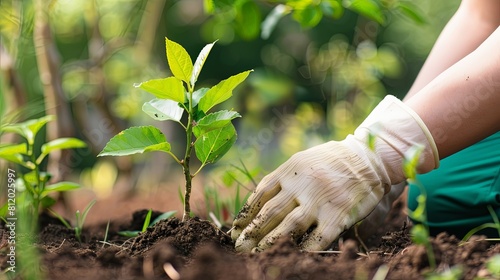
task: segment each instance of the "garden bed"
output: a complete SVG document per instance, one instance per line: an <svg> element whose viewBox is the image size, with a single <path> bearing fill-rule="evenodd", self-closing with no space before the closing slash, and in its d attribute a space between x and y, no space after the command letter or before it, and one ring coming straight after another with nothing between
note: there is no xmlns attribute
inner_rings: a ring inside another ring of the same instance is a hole
<svg viewBox="0 0 500 280"><path fill-rule="evenodd" d="M140 229L147 211L143 210L133 213L133 218L125 223L111 223L106 243L103 243L106 225L92 226L85 232L83 242L79 243L75 238L73 232L54 220L49 219L45 221L36 245L41 253L42 259L42 270L48 279L250 279L424 279L429 270L429 265L425 248L411 244L409 236L409 226L405 218L400 215L391 215L381 230L382 234L373 238L376 242L369 246L368 253L364 252L355 240L347 239L339 243L333 251L326 253L301 252L290 241L283 239L266 251L255 254L235 252L230 237L214 227L209 222L196 218L183 222L176 218L161 221L136 238L124 238L116 233L121 230ZM500 247L476 235L464 245L459 245L459 240L446 234L442 234L432 239L438 272L444 272L458 265L461 267L463 279L473 279L479 276L494 280L486 268L486 261L493 255L500 252ZM6 255L2 251L0 261L4 267Z"/></svg>

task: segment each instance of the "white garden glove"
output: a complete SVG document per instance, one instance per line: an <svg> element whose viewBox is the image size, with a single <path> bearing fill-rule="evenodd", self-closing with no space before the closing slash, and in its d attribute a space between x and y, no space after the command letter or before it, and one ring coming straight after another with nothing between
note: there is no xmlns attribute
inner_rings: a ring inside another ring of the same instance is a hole
<svg viewBox="0 0 500 280"><path fill-rule="evenodd" d="M281 236L290 236L297 240L312 227L315 228L304 237L300 245L304 250L321 250L326 248L344 231L367 216L377 205L384 195L390 191L392 185L404 182L403 161L404 155L411 147L419 145L423 148L417 167L418 173L425 173L437 167L439 163L437 149L430 133L419 116L394 96L387 96L355 131L354 135L350 135L343 141L331 141L297 153L261 181L233 223L232 237L236 242L235 246L237 251L258 251L269 247ZM369 134L376 136L372 150L369 146Z"/></svg>
<svg viewBox="0 0 500 280"><path fill-rule="evenodd" d="M400 183L392 186L389 193L385 194L381 200L373 210L367 217L362 220L362 222L355 227L352 227L344 234L353 238L356 237L360 239L365 242L371 237L378 232L381 226L384 222L389 212L392 208L393 203L400 197L404 190L408 182L404 181Z"/></svg>

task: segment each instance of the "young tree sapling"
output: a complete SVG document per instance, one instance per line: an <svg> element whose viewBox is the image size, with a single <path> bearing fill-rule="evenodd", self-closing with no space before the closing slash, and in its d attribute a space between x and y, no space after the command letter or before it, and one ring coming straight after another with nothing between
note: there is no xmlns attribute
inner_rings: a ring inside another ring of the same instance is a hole
<svg viewBox="0 0 500 280"><path fill-rule="evenodd" d="M179 44L166 38L166 54L168 63L173 76L164 78L150 80L134 86L153 94L156 98L143 104L142 110L152 118L159 121L174 121L179 123L186 133L186 147L183 157L179 158L171 150L171 145L167 140L165 135L157 128L153 126L140 126L127 129L121 132L110 140L98 156L121 156L154 151L159 151L167 153L182 167L185 179L184 206L183 220L190 218L190 199L192 180L207 164L216 162L229 150L236 140L237 134L231 120L242 116L233 110L223 110L212 113L208 112L215 106L230 98L234 89L247 78L252 69L227 78L211 88L200 88L195 91L195 85L204 63L215 42L207 45L202 49L194 64L186 50ZM195 172L191 172L190 159L193 151L202 164ZM188 119L182 123L181 118L185 111Z"/></svg>

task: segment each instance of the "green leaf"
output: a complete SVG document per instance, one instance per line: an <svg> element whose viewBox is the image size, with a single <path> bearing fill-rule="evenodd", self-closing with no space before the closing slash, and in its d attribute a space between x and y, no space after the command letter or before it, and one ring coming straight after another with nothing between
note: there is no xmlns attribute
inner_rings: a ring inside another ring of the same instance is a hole
<svg viewBox="0 0 500 280"><path fill-rule="evenodd" d="M210 163L214 163L217 161L229 150L236 140L237 136L236 131L233 125L230 124L220 129L213 130L203 135L195 141L195 152L197 157L203 164Z"/></svg>
<svg viewBox="0 0 500 280"><path fill-rule="evenodd" d="M400 10L404 15L411 19L416 23L422 25L427 23L428 22L426 17L420 8L412 3L410 2L399 2L396 4L396 8Z"/></svg>
<svg viewBox="0 0 500 280"><path fill-rule="evenodd" d="M121 132L112 138L106 145L98 156L121 156L154 151L170 152L170 144L166 141L166 137L160 130L153 126L141 126L139 127L132 127Z"/></svg>
<svg viewBox="0 0 500 280"><path fill-rule="evenodd" d="M66 219L64 219L61 215L51 209L51 208L47 208L48 211L54 216L63 224L65 224L63 225L67 227L65 228L71 229L69 230L73 229L72 227Z"/></svg>
<svg viewBox="0 0 500 280"><path fill-rule="evenodd" d="M196 60L192 71L190 80L191 86L193 89L204 64L215 42L206 45L201 51L198 56Z"/></svg>
<svg viewBox="0 0 500 280"><path fill-rule="evenodd" d="M10 132L18 134L25 138L28 142L29 145L33 145L35 137L41 128L51 121L55 120L55 116L48 115L38 119L30 120L21 123L3 126L0 130L6 132Z"/></svg>
<svg viewBox="0 0 500 280"><path fill-rule="evenodd" d="M200 136L213 130L222 128L228 125L232 120L241 116L238 112L232 111L223 110L221 111L209 114L198 121L197 125L193 129L193 133L198 139Z"/></svg>
<svg viewBox="0 0 500 280"><path fill-rule="evenodd" d="M214 13L215 9L214 5L213 0L204 0L203 3L204 3L204 7L205 13L210 14Z"/></svg>
<svg viewBox="0 0 500 280"><path fill-rule="evenodd" d="M56 203L56 200L53 198L49 196L44 196L46 197L42 197L41 202L40 200L42 207L43 208L48 208L52 206Z"/></svg>
<svg viewBox="0 0 500 280"><path fill-rule="evenodd" d="M37 160L37 163L40 164L44 157L52 152L52 151L57 150L67 149L78 148L82 148L87 146L86 143L79 139L75 138L60 138L51 141L41 146L41 154Z"/></svg>
<svg viewBox="0 0 500 280"><path fill-rule="evenodd" d="M27 131L24 130L22 125L21 124L23 123L18 123L20 124L13 124L3 125L0 129L1 133L6 132L15 133L25 138L26 139L28 138ZM30 134L32 133L28 131L29 135Z"/></svg>
<svg viewBox="0 0 500 280"><path fill-rule="evenodd" d="M320 6L312 5L308 5L303 8L297 9L293 11L292 17L301 24L302 27L306 28L310 28L315 26L319 23L323 16L323 13Z"/></svg>
<svg viewBox="0 0 500 280"><path fill-rule="evenodd" d="M235 29L240 37L246 40L250 40L255 38L259 35L260 29L260 25L262 20L262 16L259 8L257 4L253 1L246 1L241 5L237 8L238 10L235 21L236 24Z"/></svg>
<svg viewBox="0 0 500 280"><path fill-rule="evenodd" d="M408 179L414 179L416 178L418 163L419 165L420 156L423 150L423 146L413 146L404 154L403 165L403 169L404 173Z"/></svg>
<svg viewBox="0 0 500 280"><path fill-rule="evenodd" d="M193 68L192 60L186 50L179 44L166 38L166 52L168 63L173 74L177 78L187 83L189 83L191 76Z"/></svg>
<svg viewBox="0 0 500 280"><path fill-rule="evenodd" d="M167 219L173 217L176 213L178 211L169 211L160 215L153 220L150 224L150 226L152 226L158 223L159 221Z"/></svg>
<svg viewBox="0 0 500 280"><path fill-rule="evenodd" d="M5 222L4 218L8 217L7 216L9 206L7 202L3 204L0 208L0 218Z"/></svg>
<svg viewBox="0 0 500 280"><path fill-rule="evenodd" d="M208 92L209 88L201 88L197 90L193 93L192 99L193 97L192 104L193 107L197 106L201 98Z"/></svg>
<svg viewBox="0 0 500 280"><path fill-rule="evenodd" d="M238 0L205 0L204 2L206 6L205 10L211 8L212 10L210 11L215 12L221 11L232 8L233 6L238 4Z"/></svg>
<svg viewBox="0 0 500 280"><path fill-rule="evenodd" d="M2 158L11 162L22 165L27 167L27 166L23 159L22 154L27 154L27 147L26 143L21 143L23 144L16 144L0 146L0 158Z"/></svg>
<svg viewBox="0 0 500 280"><path fill-rule="evenodd" d="M96 202L96 200L94 199L87 205L82 214L81 219L79 219L78 224L79 227L82 228L83 228L84 223L88 214L90 210Z"/></svg>
<svg viewBox="0 0 500 280"><path fill-rule="evenodd" d="M184 109L178 106L178 102L166 99L154 99L150 101L143 104L142 110L151 117L156 120L160 121L171 120L179 122L182 116Z"/></svg>
<svg viewBox="0 0 500 280"><path fill-rule="evenodd" d="M344 8L341 4L341 0L325 0L321 2L320 6L324 14L325 15L333 18L334 19L339 19L344 13Z"/></svg>
<svg viewBox="0 0 500 280"><path fill-rule="evenodd" d="M134 84L134 86L142 89L154 95L158 98L163 99L170 99L177 102L183 103L185 100L185 96L184 92L185 90L181 80L175 77L169 77L162 79L155 79L140 83L141 84Z"/></svg>
<svg viewBox="0 0 500 280"><path fill-rule="evenodd" d="M33 170L33 171L27 173L23 175L24 180L29 184L31 185L35 185L37 186L39 181L39 177L37 177L37 172Z"/></svg>
<svg viewBox="0 0 500 280"><path fill-rule="evenodd" d="M375 152L375 145L376 135L370 131L368 134L367 141L367 146L368 146L370 150Z"/></svg>
<svg viewBox="0 0 500 280"><path fill-rule="evenodd" d="M414 225L411 231L411 238L414 243L421 245L426 244L429 242L428 237L429 239L429 235L427 230L425 226L421 224L416 224L418 225Z"/></svg>
<svg viewBox="0 0 500 280"><path fill-rule="evenodd" d="M44 153L48 154L53 151L56 150L67 149L78 148L82 148L87 146L86 143L79 139L75 138L58 138L60 139L53 140L43 145L42 145L41 149L42 153Z"/></svg>
<svg viewBox="0 0 500 280"><path fill-rule="evenodd" d="M206 113L209 110L214 106L218 104L223 102L232 96L232 90L247 78L250 72L254 70L249 70L230 77L227 79L220 82L216 85L208 90L204 96L200 100L198 105L201 110Z"/></svg>
<svg viewBox="0 0 500 280"><path fill-rule="evenodd" d="M141 232L145 232L148 227L149 227L151 219L152 213L152 209L150 209L147 214L145 218Z"/></svg>
<svg viewBox="0 0 500 280"><path fill-rule="evenodd" d="M343 2L346 8L358 13L366 18L371 19L381 24L385 24L385 19L383 13L381 9L377 3L371 0L347 0Z"/></svg>
<svg viewBox="0 0 500 280"><path fill-rule="evenodd" d="M64 182L60 182L50 185L46 186L44 190L41 195L43 197L47 195L48 193L53 192L60 192L73 190L77 189L81 187L79 184L71 182L63 181Z"/></svg>
<svg viewBox="0 0 500 280"><path fill-rule="evenodd" d="M118 234L125 237L137 237L140 233L140 231L119 231Z"/></svg>
<svg viewBox="0 0 500 280"><path fill-rule="evenodd" d="M484 223L468 231L466 235L462 238L462 242L465 242L469 240L472 236L477 234L478 232L488 228L493 229L499 230L499 225L494 223Z"/></svg>
<svg viewBox="0 0 500 280"><path fill-rule="evenodd" d="M286 15L290 13L291 9L283 4L279 4L269 13L262 23L261 26L262 31L261 32L261 38L265 40L266 39L268 39L270 35L275 28L280 19L284 17Z"/></svg>
<svg viewBox="0 0 500 280"><path fill-rule="evenodd" d="M426 196L421 194L418 196L417 197L417 201L418 205L416 209L408 214L414 220L422 223L426 222Z"/></svg>

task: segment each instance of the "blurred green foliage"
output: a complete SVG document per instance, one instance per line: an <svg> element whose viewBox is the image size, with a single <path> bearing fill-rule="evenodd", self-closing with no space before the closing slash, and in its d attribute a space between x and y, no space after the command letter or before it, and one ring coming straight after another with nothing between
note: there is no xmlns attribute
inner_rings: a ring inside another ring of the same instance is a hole
<svg viewBox="0 0 500 280"><path fill-rule="evenodd" d="M388 93L402 97L409 88L437 36L458 5L459 1L359 0L189 0L175 1L153 0L52 0L43 2L48 8L51 31L58 50L63 89L72 113L77 136L88 142L93 153L82 158L74 168L91 168L96 162L95 156L115 133L127 126L155 122L140 114L142 104L148 99L147 94L133 87L134 83L154 78L171 76L165 59L164 38L168 36L185 47L189 53L195 53L206 44L218 40L218 47L213 50L198 80L201 86L213 84L233 73L255 68L247 83L236 91L230 105L244 116L235 123L240 136L236 146L219 164L221 170L212 169L213 175L223 173L226 165L241 159L251 168L262 167L262 175L275 168L294 152L330 139L341 139L358 125L383 96ZM0 6L1 70L0 82L2 122L17 108L29 108L30 104L38 104L37 110L31 108L16 115L21 121L43 112L43 97L33 41L34 8L31 0L2 0ZM169 180L168 163L157 161L149 167L142 157L135 157L134 164L149 186L162 180ZM169 141L178 141L181 151L185 140L174 126L164 125L160 128L169 136ZM20 87L13 82L13 77L19 78ZM19 91L24 94L24 100L18 96Z"/></svg>

